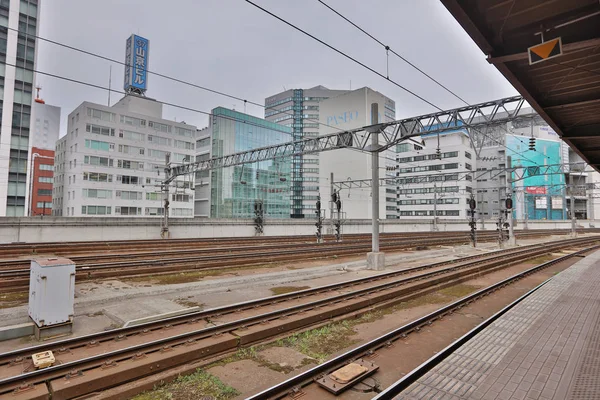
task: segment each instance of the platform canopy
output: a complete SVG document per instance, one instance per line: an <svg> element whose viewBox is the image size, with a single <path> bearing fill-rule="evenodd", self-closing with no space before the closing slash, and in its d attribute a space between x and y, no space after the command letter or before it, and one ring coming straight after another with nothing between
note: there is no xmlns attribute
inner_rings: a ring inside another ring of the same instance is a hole
<svg viewBox="0 0 600 400"><path fill-rule="evenodd" d="M600 0L440 0L487 56L490 63L494 65L561 137L597 171L600 167ZM527 49L539 45L531 52ZM555 43L554 39L560 38L560 43Z"/></svg>

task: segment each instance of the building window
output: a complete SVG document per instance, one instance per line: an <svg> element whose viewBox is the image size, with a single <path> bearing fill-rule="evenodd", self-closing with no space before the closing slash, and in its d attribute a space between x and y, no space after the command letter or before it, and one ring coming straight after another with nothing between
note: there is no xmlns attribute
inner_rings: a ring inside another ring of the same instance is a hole
<svg viewBox="0 0 600 400"><path fill-rule="evenodd" d="M94 189L83 189L83 197L86 198L111 199L112 197L112 190Z"/></svg>
<svg viewBox="0 0 600 400"><path fill-rule="evenodd" d="M146 120L128 116L122 115L120 117L120 121L121 123L133 126L141 127L145 127L146 125Z"/></svg>
<svg viewBox="0 0 600 400"><path fill-rule="evenodd" d="M140 178L136 176L118 175L117 176L117 182L121 182L123 184L129 184L136 185L141 183L141 179Z"/></svg>
<svg viewBox="0 0 600 400"><path fill-rule="evenodd" d="M37 195L40 196L52 196L52 194L53 194L51 189L38 189L37 191Z"/></svg>
<svg viewBox="0 0 600 400"><path fill-rule="evenodd" d="M115 130L114 128L106 127L98 125L90 124L86 124L86 132L107 136L115 136Z"/></svg>
<svg viewBox="0 0 600 400"><path fill-rule="evenodd" d="M53 178L51 177L38 177L38 181L41 183L53 183Z"/></svg>
<svg viewBox="0 0 600 400"><path fill-rule="evenodd" d="M114 122L115 118L115 114L105 111L97 109L89 108L87 108L87 115L92 118L96 118L101 120L104 121L110 122Z"/></svg>
<svg viewBox="0 0 600 400"><path fill-rule="evenodd" d="M39 166L39 170L48 171L53 171L54 169L53 165L49 164L40 164Z"/></svg>
<svg viewBox="0 0 600 400"><path fill-rule="evenodd" d="M148 123L148 127L158 131L166 133L170 133L172 128L170 125L160 123L152 121L149 121Z"/></svg>
<svg viewBox="0 0 600 400"><path fill-rule="evenodd" d="M111 207L109 206L103 206L89 205L87 206L82 206L82 214L87 215L110 215L111 213Z"/></svg>
<svg viewBox="0 0 600 400"><path fill-rule="evenodd" d="M142 192L128 191L123 191L117 190L116 192L116 196L117 198L121 198L123 200L142 200Z"/></svg>
<svg viewBox="0 0 600 400"><path fill-rule="evenodd" d="M120 215L142 215L142 209L137 207L128 207L119 206L115 207L115 214Z"/></svg>

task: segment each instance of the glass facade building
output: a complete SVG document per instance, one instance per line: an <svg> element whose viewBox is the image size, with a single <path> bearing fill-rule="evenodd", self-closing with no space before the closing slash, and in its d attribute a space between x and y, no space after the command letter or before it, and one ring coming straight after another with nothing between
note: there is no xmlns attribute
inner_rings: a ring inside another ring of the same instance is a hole
<svg viewBox="0 0 600 400"><path fill-rule="evenodd" d="M277 159L212 170L210 179L210 218L254 218L254 202L261 199L266 218L290 218L290 183L291 163L290 156ZM211 118L212 142L211 157L215 158L230 154L292 141L292 129L284 126L242 113L220 107L213 109Z"/></svg>
<svg viewBox="0 0 600 400"><path fill-rule="evenodd" d="M36 59L36 37L39 29L39 4L42 0L0 0L0 98L1 130L0 135L3 139L0 144L0 216L25 216L28 197L28 171L30 167L30 123L32 107L35 63ZM9 27L18 28L17 34L9 31ZM6 65L7 60L16 66Z"/></svg>

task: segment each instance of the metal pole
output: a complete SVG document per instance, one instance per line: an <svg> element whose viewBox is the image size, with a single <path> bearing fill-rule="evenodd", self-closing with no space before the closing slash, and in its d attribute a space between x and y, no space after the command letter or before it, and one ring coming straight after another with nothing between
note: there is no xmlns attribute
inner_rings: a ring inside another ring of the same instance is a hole
<svg viewBox="0 0 600 400"><path fill-rule="evenodd" d="M507 161L506 166L507 170L506 181L507 187L506 198L512 200L512 182L511 161L512 161L511 156L507 156ZM509 246L516 246L516 240L514 235L513 218L513 212L514 206L507 210L508 214L509 231L509 235L508 242Z"/></svg>
<svg viewBox="0 0 600 400"><path fill-rule="evenodd" d="M438 184L434 183L434 208L433 227L433 231L438 231L437 216L437 185Z"/></svg>
<svg viewBox="0 0 600 400"><path fill-rule="evenodd" d="M331 200L335 189L333 184L334 180L334 175L332 171L330 174L330 202L329 200L330 206L330 217L331 219L330 224L331 234L335 233L334 232L334 209L335 205L334 204Z"/></svg>
<svg viewBox="0 0 600 400"><path fill-rule="evenodd" d="M367 265L368 269L377 270L383 270L385 267L385 257L384 253L380 252L379 243L379 157L378 128L371 130L371 141L372 179L371 185L372 189L372 251L367 256ZM371 103L371 122L373 126L379 124L378 117L378 103Z"/></svg>
<svg viewBox="0 0 600 400"><path fill-rule="evenodd" d="M163 224L161 232L161 238L169 238L169 220L168 222L169 214L169 183L165 181L161 188L164 194L164 207ZM170 153L167 153L165 159L166 170L170 169Z"/></svg>
<svg viewBox="0 0 600 400"><path fill-rule="evenodd" d="M570 174L570 188L571 192L570 199L571 223L571 235L572 237L576 237L576 222L575 209L574 188L574 178L572 174Z"/></svg>
<svg viewBox="0 0 600 400"><path fill-rule="evenodd" d="M378 141L378 132L372 132L371 137L372 174L372 252L376 253L379 252L379 154L378 150L379 146ZM374 102L371 106L371 114L372 124L378 124L378 104Z"/></svg>

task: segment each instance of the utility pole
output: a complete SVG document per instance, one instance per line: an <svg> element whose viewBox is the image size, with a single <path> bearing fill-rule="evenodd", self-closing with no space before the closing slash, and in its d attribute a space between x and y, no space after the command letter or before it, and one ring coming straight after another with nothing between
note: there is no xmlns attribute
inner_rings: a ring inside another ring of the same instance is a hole
<svg viewBox="0 0 600 400"><path fill-rule="evenodd" d="M161 238L165 239L170 237L169 226L169 184L166 180L161 186L161 190L164 195L164 209L163 222L161 232ZM170 153L167 152L165 158L165 176L168 177L168 172L170 169Z"/></svg>
<svg viewBox="0 0 600 400"><path fill-rule="evenodd" d="M571 223L571 235L574 239L577 236L576 227L575 204L574 191L574 178L572 174L569 175L570 179L570 190L571 192L570 197L570 201Z"/></svg>
<svg viewBox="0 0 600 400"><path fill-rule="evenodd" d="M511 156L507 156L506 168L507 168L506 182L507 186L506 193L506 206L509 228L508 246L516 246L516 239L514 235L513 207L512 190L512 180L511 163L512 161Z"/></svg>
<svg viewBox="0 0 600 400"><path fill-rule="evenodd" d="M336 201L334 198L335 191L333 183L334 181L334 175L332 171L330 174L330 195L331 199L330 206L330 215L331 219L330 224L331 233L335 232L334 231L334 206L335 208L334 202ZM337 193L336 200L339 195L339 193Z"/></svg>
<svg viewBox="0 0 600 400"><path fill-rule="evenodd" d="M434 212L433 221L433 231L436 232L438 231L438 225L437 206L437 202L438 198L437 193L437 185L438 184L434 183L434 201L433 214Z"/></svg>
<svg viewBox="0 0 600 400"><path fill-rule="evenodd" d="M372 181L371 185L372 189L372 251L367 254L367 268L373 270L383 270L385 267L385 254L379 251L379 163L379 152L378 133L379 127L374 127L371 133L371 143L372 171ZM371 103L371 124L375 125L379 124L378 117L378 103Z"/></svg>

